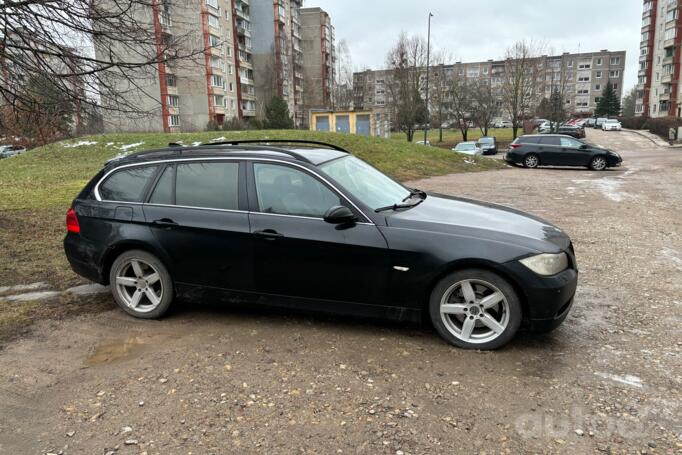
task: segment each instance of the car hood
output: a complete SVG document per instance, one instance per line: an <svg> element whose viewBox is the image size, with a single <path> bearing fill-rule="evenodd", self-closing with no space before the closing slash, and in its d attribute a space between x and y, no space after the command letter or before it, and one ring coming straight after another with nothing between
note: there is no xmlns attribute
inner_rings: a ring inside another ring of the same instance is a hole
<svg viewBox="0 0 682 455"><path fill-rule="evenodd" d="M552 253L563 251L569 247L570 239L562 230L540 218L509 207L467 199L429 193L424 201L411 209L399 211L387 216L387 226L397 228L416 229L473 238L486 239L497 242L519 245L535 251Z"/></svg>

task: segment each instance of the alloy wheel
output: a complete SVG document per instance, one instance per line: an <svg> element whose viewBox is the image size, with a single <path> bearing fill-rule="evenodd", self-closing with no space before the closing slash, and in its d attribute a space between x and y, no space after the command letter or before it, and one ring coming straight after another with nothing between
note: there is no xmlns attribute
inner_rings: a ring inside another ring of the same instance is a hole
<svg viewBox="0 0 682 455"><path fill-rule="evenodd" d="M456 283L448 288L441 299L440 306L440 313L442 321L449 332L461 341L473 344L480 344L487 343L496 339L506 330L510 320L510 307L505 295L494 285L486 281L474 279L467 279Z"/></svg>
<svg viewBox="0 0 682 455"><path fill-rule="evenodd" d="M603 170L606 166L606 160L602 157L597 157L593 159L592 164L592 168L595 170Z"/></svg>
<svg viewBox="0 0 682 455"><path fill-rule="evenodd" d="M158 272L152 265L138 258L132 258L121 265L116 274L115 281L115 289L123 302L130 308L136 312L143 313L147 313L152 311L158 307L162 300L164 290L161 278Z"/></svg>
<svg viewBox="0 0 682 455"><path fill-rule="evenodd" d="M537 157L534 155L530 155L525 158L524 162L527 168L533 168L537 167L539 162Z"/></svg>

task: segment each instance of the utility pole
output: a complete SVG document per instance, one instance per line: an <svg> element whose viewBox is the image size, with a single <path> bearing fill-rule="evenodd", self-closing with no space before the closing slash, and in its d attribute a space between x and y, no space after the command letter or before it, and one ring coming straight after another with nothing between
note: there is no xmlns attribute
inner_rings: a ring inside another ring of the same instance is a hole
<svg viewBox="0 0 682 455"><path fill-rule="evenodd" d="M430 37L431 23L431 19L434 15L429 11L428 23L427 46L427 53L426 76L426 98L425 102L426 104L427 120L424 131L424 145L428 144L427 143L428 132L430 124L429 99L429 76L430 54Z"/></svg>

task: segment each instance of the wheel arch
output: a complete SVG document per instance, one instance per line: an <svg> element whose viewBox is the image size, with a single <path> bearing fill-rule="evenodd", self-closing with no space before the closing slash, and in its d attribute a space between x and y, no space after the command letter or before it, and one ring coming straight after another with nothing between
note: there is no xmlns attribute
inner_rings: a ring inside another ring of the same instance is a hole
<svg viewBox="0 0 682 455"><path fill-rule="evenodd" d="M104 254L101 261L101 279L103 284L108 285L109 283L109 276L111 268L116 258L127 251L134 250L141 250L153 255L161 261L173 278L173 272L168 259L165 254L157 248L145 242L137 240L124 240L108 248Z"/></svg>
<svg viewBox="0 0 682 455"><path fill-rule="evenodd" d="M528 297L516 278L505 270L501 265L495 262L478 258L466 258L454 261L448 264L438 271L431 279L426 289L426 292L422 299L422 313L427 319L429 314L429 306L430 296L438 282L451 273L468 269L480 269L495 273L507 281L512 287L517 294L521 303L523 316L528 315Z"/></svg>

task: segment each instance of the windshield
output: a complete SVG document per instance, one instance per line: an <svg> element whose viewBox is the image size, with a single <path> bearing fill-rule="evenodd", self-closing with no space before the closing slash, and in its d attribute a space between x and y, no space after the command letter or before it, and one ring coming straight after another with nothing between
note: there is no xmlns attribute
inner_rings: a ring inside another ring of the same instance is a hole
<svg viewBox="0 0 682 455"><path fill-rule="evenodd" d="M473 143L459 143L455 148L456 151L467 151L474 150L475 148L475 144Z"/></svg>
<svg viewBox="0 0 682 455"><path fill-rule="evenodd" d="M606 120L605 123L618 123L618 120Z"/></svg>
<svg viewBox="0 0 682 455"><path fill-rule="evenodd" d="M335 180L347 191L367 206L374 210L379 208L398 203L410 196L410 191L363 161L352 156L348 156L322 164L318 167Z"/></svg>
<svg viewBox="0 0 682 455"><path fill-rule="evenodd" d="M493 142L493 138L483 137L479 139L479 143L484 144L492 144Z"/></svg>

